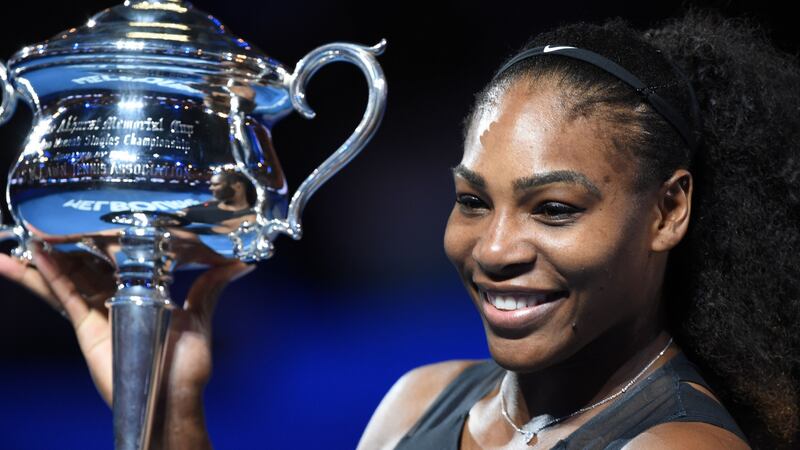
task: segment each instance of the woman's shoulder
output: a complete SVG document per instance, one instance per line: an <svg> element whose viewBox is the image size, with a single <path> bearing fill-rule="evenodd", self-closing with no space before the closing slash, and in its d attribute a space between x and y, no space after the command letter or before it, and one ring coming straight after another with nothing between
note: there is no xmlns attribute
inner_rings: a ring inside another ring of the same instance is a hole
<svg viewBox="0 0 800 450"><path fill-rule="evenodd" d="M707 449L746 450L750 449L749 445L731 431L707 423L695 422L668 422L653 427L635 437L624 446L622 450L638 450L642 449L653 450L666 450L692 448L700 450Z"/></svg>
<svg viewBox="0 0 800 450"><path fill-rule="evenodd" d="M375 411L364 432L358 446L358 450L365 450L392 449L414 425L431 405L441 392L466 369L485 360L451 360L417 367L411 370L399 378L387 393Z"/></svg>
<svg viewBox="0 0 800 450"><path fill-rule="evenodd" d="M681 419L662 421L640 433L623 447L623 450L696 448L701 449L750 449L749 445L742 439L743 435L732 417L722 404L700 373L698 368L681 352L672 357L667 366L677 383L676 393L680 399Z"/></svg>

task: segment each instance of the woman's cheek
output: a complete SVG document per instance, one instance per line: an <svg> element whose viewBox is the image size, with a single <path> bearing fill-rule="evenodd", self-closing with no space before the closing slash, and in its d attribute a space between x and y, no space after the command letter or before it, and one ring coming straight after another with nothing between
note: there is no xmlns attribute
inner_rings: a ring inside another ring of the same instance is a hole
<svg viewBox="0 0 800 450"><path fill-rule="evenodd" d="M575 300L575 325L583 332L593 334L612 325L620 316L622 311L633 310L634 306L629 304L631 295L638 291L636 284L642 279L637 273L644 270L646 265L635 258L638 237L633 232L629 223L607 223L603 226L578 227L551 240L550 244L553 263L560 275L564 277L571 294Z"/></svg>
<svg viewBox="0 0 800 450"><path fill-rule="evenodd" d="M458 207L454 208L449 217L444 234L444 246L445 252L449 260L460 270L463 266L470 252L469 244L470 240L469 235L469 227L464 223L462 218L458 217L459 212L455 209Z"/></svg>
<svg viewBox="0 0 800 450"><path fill-rule="evenodd" d="M567 284L566 288L572 291L587 291L592 292L596 289L603 290L620 258L621 249L619 243L600 228L592 227L575 227L570 229L564 229L542 241L540 256L550 261L556 270L564 279Z"/></svg>

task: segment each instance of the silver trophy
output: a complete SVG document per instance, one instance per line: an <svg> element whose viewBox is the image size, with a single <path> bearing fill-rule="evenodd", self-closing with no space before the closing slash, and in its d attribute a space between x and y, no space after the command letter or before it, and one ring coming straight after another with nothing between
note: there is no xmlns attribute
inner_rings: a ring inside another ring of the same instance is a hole
<svg viewBox="0 0 800 450"><path fill-rule="evenodd" d="M311 194L360 152L376 131L385 108L386 82L375 57L383 51L385 40L373 47L342 43L325 45L310 52L290 71L243 40L232 35L217 19L181 1L131 0L96 14L84 26L69 29L42 43L24 48L0 66L0 125L8 120L20 98L33 109L33 127L16 162L10 170L6 194L11 217L8 225L0 225L0 239L18 241L14 254L26 259L31 238L55 242L60 250L90 252L116 265L119 289L109 302L113 337L113 412L116 449L147 449L172 302L168 291L172 273L177 268L206 266L226 257L254 261L271 257L275 238L284 233L298 240L302 233L300 216ZM306 82L324 65L339 60L357 65L368 79L369 95L366 110L354 133L302 183L289 201L286 181L271 142L270 128L295 109L308 119L315 116L305 99Z"/></svg>

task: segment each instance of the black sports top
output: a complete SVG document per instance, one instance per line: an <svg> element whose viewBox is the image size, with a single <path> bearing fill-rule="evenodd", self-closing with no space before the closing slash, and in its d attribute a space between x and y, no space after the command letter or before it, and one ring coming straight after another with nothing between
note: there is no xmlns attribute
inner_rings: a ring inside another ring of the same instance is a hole
<svg viewBox="0 0 800 450"><path fill-rule="evenodd" d="M235 211L226 210L219 208L219 201L213 201L187 207L184 211L183 217L189 221L194 223L217 224L229 219L241 217L250 214L254 214L253 209L246 208L241 210Z"/></svg>
<svg viewBox="0 0 800 450"><path fill-rule="evenodd" d="M711 424L730 431L747 442L746 438L726 409L710 397L685 382L690 382L708 388L707 384L695 367L681 352L616 400L613 404L596 415L566 438L558 442L553 448L558 450L577 449L620 449L637 435L658 424L669 422L701 422ZM394 450L458 450L463 425L472 406L497 386L505 371L490 359L467 368L447 386L414 426L399 442Z"/></svg>

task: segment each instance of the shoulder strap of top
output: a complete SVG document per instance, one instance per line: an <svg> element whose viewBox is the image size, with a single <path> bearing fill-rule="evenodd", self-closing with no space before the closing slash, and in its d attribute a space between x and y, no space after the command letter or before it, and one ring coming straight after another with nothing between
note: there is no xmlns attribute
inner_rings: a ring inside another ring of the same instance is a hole
<svg viewBox="0 0 800 450"><path fill-rule="evenodd" d="M473 365L467 368L460 374L443 390L414 427L415 429L424 428L431 428L436 426L449 416L456 415L462 412L468 412L474 404L487 394L496 384L503 370L491 359Z"/></svg>
<svg viewBox="0 0 800 450"><path fill-rule="evenodd" d="M680 381L694 383L702 386L708 389L711 389L709 385L700 374L698 367L687 358L683 352L678 352L668 363L671 369L676 373L680 380Z"/></svg>
<svg viewBox="0 0 800 450"><path fill-rule="evenodd" d="M470 366L463 371L440 393L431 405L412 428L401 440L395 448L396 450L403 449L456 449L464 418L474 404L494 388L505 371L490 359Z"/></svg>
<svg viewBox="0 0 800 450"><path fill-rule="evenodd" d="M640 385L627 395L622 396L619 401L585 424L564 441L561 448L571 449L601 448L607 450L617 450L623 448L629 441L652 427L668 422L698 422L707 423L730 431L747 442L747 438L724 407L709 396L686 383L693 383L708 388L708 384L702 377L696 368L681 351L667 363L642 381Z"/></svg>
<svg viewBox="0 0 800 450"><path fill-rule="evenodd" d="M671 367L681 382L679 386L679 392L681 401L686 414L673 420L681 422L703 422L717 426L732 432L742 439L747 442L746 437L724 406L708 395L686 383L694 383L707 389L711 390L709 385L700 374L696 366L681 352L672 361Z"/></svg>

